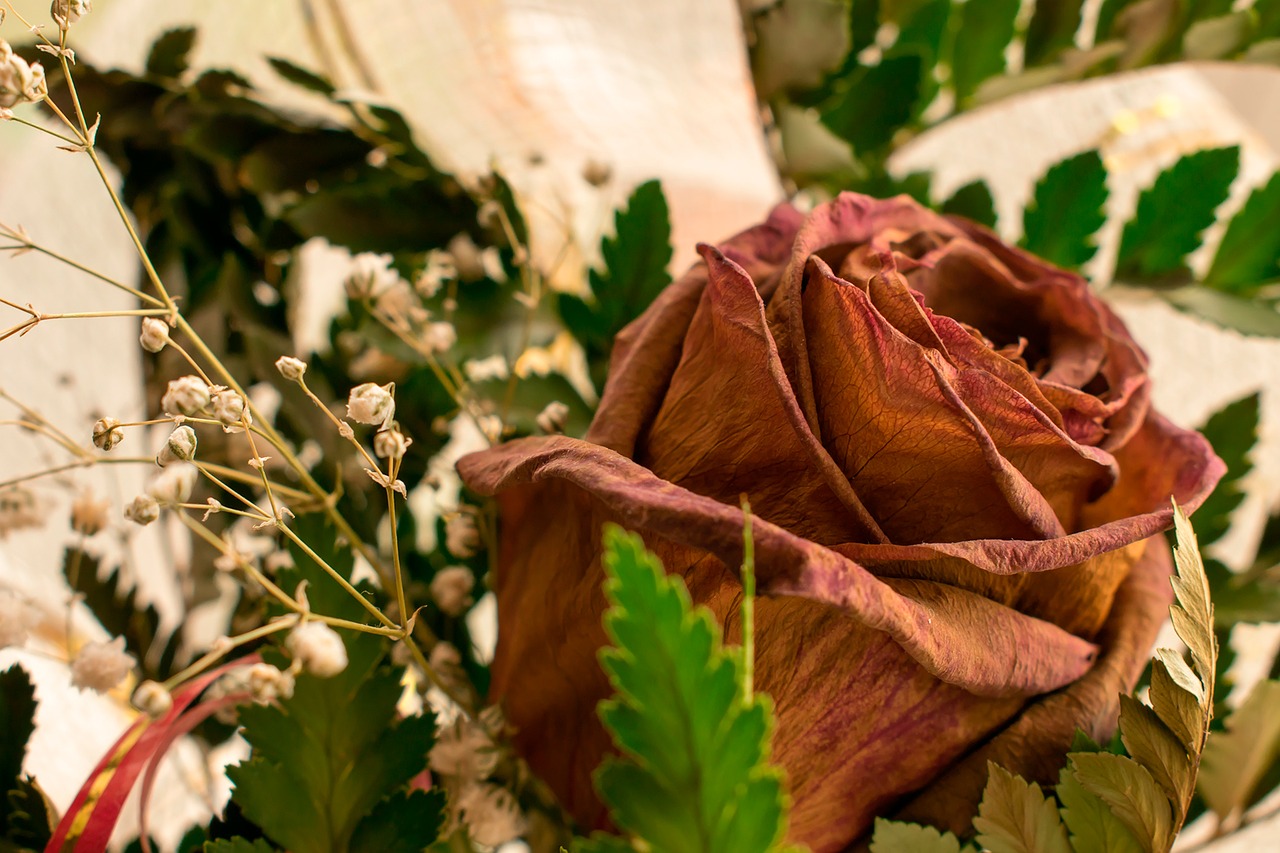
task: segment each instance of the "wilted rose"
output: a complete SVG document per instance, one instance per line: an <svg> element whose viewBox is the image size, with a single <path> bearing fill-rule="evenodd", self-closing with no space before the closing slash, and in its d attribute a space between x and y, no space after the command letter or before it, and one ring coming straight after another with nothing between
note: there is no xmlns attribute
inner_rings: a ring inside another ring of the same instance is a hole
<svg viewBox="0 0 1280 853"><path fill-rule="evenodd" d="M774 697L778 720L772 755L786 768L794 804L790 836L818 852L838 850L867 833L876 814L894 814L959 829L972 817L990 759L1028 778L1051 783L1077 728L1103 739L1114 729L1118 692L1129 690L1140 672L1170 600L1168 548L1157 534L1171 524L1170 498L1197 507L1224 471L1205 440L1152 411L1145 357L1117 318L1079 278L1003 244L985 228L929 212L905 197L884 202L848 193L805 216L789 206L719 247L701 246L702 260L618 337L603 401L585 440L539 436L463 458L458 467L472 489L499 496L504 524L496 586L502 630L493 669L493 699L503 702L523 754L579 820L591 827L606 821L589 776L610 746L594 707L610 691L595 654L604 642L600 525L611 520L633 529L719 618L730 641L738 638L743 494L754 509L758 580L756 684Z"/></svg>

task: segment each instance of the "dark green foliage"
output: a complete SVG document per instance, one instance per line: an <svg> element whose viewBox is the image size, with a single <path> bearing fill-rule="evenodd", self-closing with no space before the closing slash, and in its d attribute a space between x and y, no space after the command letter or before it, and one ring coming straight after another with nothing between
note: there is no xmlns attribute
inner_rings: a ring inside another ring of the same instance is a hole
<svg viewBox="0 0 1280 853"><path fill-rule="evenodd" d="M615 214L615 234L602 240L603 269L591 271L590 280L594 298L589 302L573 295L562 295L559 300L560 315L566 326L585 348L597 387L602 386L613 339L624 326L644 311L670 281L667 269L672 255L668 206L658 181L649 181L635 188L625 207Z"/></svg>
<svg viewBox="0 0 1280 853"><path fill-rule="evenodd" d="M1184 279L1189 275L1184 258L1200 245L1200 235L1213 221L1216 208L1225 200L1239 169L1239 147L1233 146L1200 151L1183 157L1159 175L1154 184L1140 194L1135 215L1125 226L1121 240L1115 276L1122 281Z"/></svg>
<svg viewBox="0 0 1280 853"><path fill-rule="evenodd" d="M1094 237L1105 221L1105 206L1107 199L1106 172L1098 151L1088 151L1062 161L1051 168L1037 181L1032 198L1024 211L1021 247L1051 262L1068 269L1078 269L1092 258L1098 248Z"/></svg>
<svg viewBox="0 0 1280 853"><path fill-rule="evenodd" d="M423 839L436 839L442 826L445 801L443 790L428 791L416 790L410 792L398 792L380 801L370 814L358 825L350 847L351 853L419 853L424 847Z"/></svg>
<svg viewBox="0 0 1280 853"><path fill-rule="evenodd" d="M126 648L149 675L162 679L170 673L177 646L160 633L160 616L153 604L144 605L138 600L136 586L125 586L119 569L104 572L98 557L75 548L67 548L64 553L63 570L69 586L83 597L84 602L111 636L124 636Z"/></svg>
<svg viewBox="0 0 1280 853"><path fill-rule="evenodd" d="M951 60L952 82L958 103L967 103L983 81L1004 71L1006 65L1004 51L1014 37L1019 0L969 0L957 9L957 39L962 48L953 51Z"/></svg>
<svg viewBox="0 0 1280 853"><path fill-rule="evenodd" d="M251 842L243 838L238 837L231 839L222 839L206 842L203 846L204 853L272 853L277 849L263 839L257 839Z"/></svg>
<svg viewBox="0 0 1280 853"><path fill-rule="evenodd" d="M1212 415L1200 430L1226 464L1227 471L1215 490L1196 513L1193 522L1198 538L1202 545L1208 545L1218 540L1230 528L1231 514L1243 502L1245 495L1240 483L1253 468L1249 455L1257 442L1258 432L1260 395L1255 393L1231 403Z"/></svg>
<svg viewBox="0 0 1280 853"><path fill-rule="evenodd" d="M859 156L877 151L889 143L896 132L915 116L921 96L925 70L922 58L917 53L887 57L875 66L858 68L851 76L847 83L822 111L822 121L835 134L850 144Z"/></svg>
<svg viewBox="0 0 1280 853"><path fill-rule="evenodd" d="M36 702L34 685L24 669L16 664L0 673L0 787L0 850L39 849L47 842L51 823L51 808L42 792L29 777L24 778L22 771L29 739L35 727Z"/></svg>
<svg viewBox="0 0 1280 853"><path fill-rule="evenodd" d="M170 30L162 34L152 46L145 64L146 73L152 76L177 79L189 69L189 55L195 43L196 33L195 28L185 27Z"/></svg>
<svg viewBox="0 0 1280 853"><path fill-rule="evenodd" d="M682 580L666 576L658 559L646 551L640 538L610 526L605 533L606 594L612 604L604 623L614 646L601 652L601 661L619 695L600 705L600 716L624 757L607 760L596 773L596 785L617 826L648 849L677 853L750 853L776 850L784 834L786 815L781 773L767 763L772 716L770 702L763 696L743 698L743 665L739 654L722 648L717 624L704 608L693 608ZM618 840L598 837L576 848L591 853L630 849Z"/></svg>
<svg viewBox="0 0 1280 853"><path fill-rule="evenodd" d="M331 96L337 92L336 87L326 77L303 68L285 59L277 57L268 57L267 61L279 75L293 84L320 94Z"/></svg>
<svg viewBox="0 0 1280 853"><path fill-rule="evenodd" d="M961 187L941 205L941 211L946 214L962 216L993 229L996 225L997 217L990 189L985 181L977 180Z"/></svg>
<svg viewBox="0 0 1280 853"><path fill-rule="evenodd" d="M1244 206L1230 221L1204 282L1207 286L1230 293L1248 295L1264 284L1280 277L1280 196L1280 173L1277 173L1264 185L1253 190Z"/></svg>
<svg viewBox="0 0 1280 853"><path fill-rule="evenodd" d="M1037 0L1027 32L1025 50L1025 60L1028 65L1039 64L1065 48L1072 46L1075 34L1081 23L1083 0Z"/></svg>

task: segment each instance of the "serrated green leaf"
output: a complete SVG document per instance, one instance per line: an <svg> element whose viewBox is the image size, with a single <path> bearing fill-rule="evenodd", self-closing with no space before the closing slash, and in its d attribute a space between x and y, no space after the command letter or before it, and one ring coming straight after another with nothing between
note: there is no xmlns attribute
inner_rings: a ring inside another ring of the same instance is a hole
<svg viewBox="0 0 1280 853"><path fill-rule="evenodd" d="M194 45L196 37L196 29L191 27L183 27L169 30L160 35L152 45L145 66L147 74L174 79L179 78L189 67L189 55Z"/></svg>
<svg viewBox="0 0 1280 853"><path fill-rule="evenodd" d="M1175 573L1171 581L1175 594L1175 602L1170 611L1175 631L1190 650L1196 670L1205 689L1201 704L1208 712L1211 707L1216 669L1216 640L1213 632L1214 622L1208 582L1194 531L1189 520L1181 508L1175 502L1174 507L1175 540Z"/></svg>
<svg viewBox="0 0 1280 853"><path fill-rule="evenodd" d="M380 801L369 814L360 821L353 836L349 853L419 853L437 839L444 822L445 795L439 789L430 791L416 790L409 792L398 792Z"/></svg>
<svg viewBox="0 0 1280 853"><path fill-rule="evenodd" d="M1208 740L1203 754L1198 785L1200 794L1219 818L1224 819L1247 807L1260 780L1280 755L1280 681L1264 680L1257 684L1244 702L1225 722L1226 731L1214 733Z"/></svg>
<svg viewBox="0 0 1280 853"><path fill-rule="evenodd" d="M1189 752L1198 749L1203 729L1204 688L1200 680L1192 671L1178 652L1163 648L1157 650L1153 663L1150 693L1152 704L1158 716L1178 737Z"/></svg>
<svg viewBox="0 0 1280 853"><path fill-rule="evenodd" d="M1280 173L1276 173L1265 185L1255 188L1242 208L1230 221L1204 280L1206 286L1237 295L1249 295L1261 285L1280 277L1280 230L1274 226L1280 219Z"/></svg>
<svg viewBox="0 0 1280 853"><path fill-rule="evenodd" d="M1249 336L1280 337L1280 312L1274 302L1246 298L1200 286L1187 286L1157 291L1158 295L1174 307L1221 327Z"/></svg>
<svg viewBox="0 0 1280 853"><path fill-rule="evenodd" d="M1143 849L1152 853L1167 850L1172 838L1172 817L1169 802L1148 771L1130 758L1103 753L1069 754L1069 767L1075 778L1082 786L1100 799L1143 845Z"/></svg>
<svg viewBox="0 0 1280 853"><path fill-rule="evenodd" d="M757 696L744 704L739 656L723 648L717 626L706 608L693 608L682 580L665 576L659 560L645 550L641 539L610 525L605 532L606 594L611 604L604 625L615 646L601 651L601 662L618 694L600 705L600 715L624 758L606 761L596 773L596 786L616 825L651 849L680 853L744 853L776 850L785 829L785 806L780 773L766 763L772 718L768 697ZM619 842L594 840L579 849L602 850Z"/></svg>
<svg viewBox="0 0 1280 853"><path fill-rule="evenodd" d="M5 733L0 739L0 791L9 791L21 777L28 741L34 729L34 721L37 704L35 700L35 688L25 669L14 663L0 674L0 732ZM5 814L6 803L0 801L0 818Z"/></svg>
<svg viewBox="0 0 1280 853"><path fill-rule="evenodd" d="M1070 834L1070 840L1074 850L1080 853L1143 853L1144 848L1129 829L1100 798L1080 785L1068 768L1063 768L1055 793L1063 805L1061 812L1062 819Z"/></svg>
<svg viewBox="0 0 1280 853"><path fill-rule="evenodd" d="M1105 206L1108 196L1105 167L1097 151L1087 151L1063 161L1050 168L1037 183L1031 200L1024 211L1022 247L1064 268L1077 269L1090 260L1097 251L1095 236L1105 221Z"/></svg>
<svg viewBox="0 0 1280 853"><path fill-rule="evenodd" d="M976 180L959 188L954 194L941 205L941 211L946 214L962 216L992 229L996 228L997 216L991 191L984 180Z"/></svg>
<svg viewBox="0 0 1280 853"><path fill-rule="evenodd" d="M1037 0L1032 18L1028 26L1025 47L1025 61L1027 65L1034 65L1046 60L1065 48L1073 46L1076 32L1080 26L1083 3L1079 0Z"/></svg>
<svg viewBox="0 0 1280 853"><path fill-rule="evenodd" d="M269 843L262 839L256 839L251 842L241 837L237 837L230 839L219 839L205 842L203 849L204 853L273 853L274 849Z"/></svg>
<svg viewBox="0 0 1280 853"><path fill-rule="evenodd" d="M1280 584L1268 574L1242 573L1233 572L1220 562L1211 559L1206 561L1206 572L1209 578L1214 606L1215 623L1218 631L1228 633L1233 626L1241 622L1254 624L1280 621ZM1219 639L1219 673L1224 672L1224 659L1230 647L1223 638Z"/></svg>
<svg viewBox="0 0 1280 853"><path fill-rule="evenodd" d="M921 100L924 80L924 64L920 55L912 54L887 57L875 66L858 69L849 82L822 111L822 122L835 134L850 144L859 157L876 151L888 144L895 134L916 115L916 103Z"/></svg>
<svg viewBox="0 0 1280 853"><path fill-rule="evenodd" d="M1014 36L1019 0L969 0L954 11L958 18L956 30L961 40L960 49L953 51L951 63L952 69L952 80L958 104L967 104L983 81L1005 70L1005 51Z"/></svg>
<svg viewBox="0 0 1280 853"><path fill-rule="evenodd" d="M8 792L2 807L7 811L0 825L0 837L33 850L42 850L47 846L59 819L59 811L40 786L30 776L19 780Z"/></svg>
<svg viewBox="0 0 1280 853"><path fill-rule="evenodd" d="M153 604L144 606L137 600L135 587L124 587L120 570L103 572L99 557L75 548L68 548L64 550L63 571L70 587L81 595L82 599L110 635L124 637L126 648L150 675L167 676L177 645L170 642L162 648L156 645L159 638L160 616Z"/></svg>
<svg viewBox="0 0 1280 853"><path fill-rule="evenodd" d="M1185 258L1200 245L1200 234L1213 222L1216 209L1226 198L1239 169L1239 147L1233 146L1199 151L1183 157L1159 175L1151 187L1143 191L1139 197L1135 216L1124 226L1114 277L1123 280L1166 279L1187 275Z"/></svg>
<svg viewBox="0 0 1280 853"><path fill-rule="evenodd" d="M1201 546L1207 546L1221 538L1229 528L1232 512L1244 501L1244 493L1240 486L1241 481L1253 468L1249 455L1257 441L1258 434L1260 393L1255 393L1228 404L1211 416L1200 430L1227 467L1226 473L1214 491L1194 515L1193 527Z"/></svg>
<svg viewBox="0 0 1280 853"><path fill-rule="evenodd" d="M267 57L268 62L276 73L286 80L307 90L328 96L335 94L337 90L333 83L323 76L308 70L286 59L279 57Z"/></svg>
<svg viewBox="0 0 1280 853"><path fill-rule="evenodd" d="M873 835L870 845L870 853L960 853L961 849L959 839L950 832L941 832L935 828L927 826L876 818Z"/></svg>
<svg viewBox="0 0 1280 853"><path fill-rule="evenodd" d="M993 853L1072 853L1061 821L1056 801L1051 797L1045 796L1038 784L1028 782L988 761L988 779L979 808L979 814L973 821L979 845Z"/></svg>
<svg viewBox="0 0 1280 853"><path fill-rule="evenodd" d="M1173 808L1174 832L1180 827L1194 790L1195 768L1185 747L1174 732L1160 720L1156 712L1132 696L1120 695L1121 708L1119 722L1124 744L1130 756L1147 769L1165 792Z"/></svg>

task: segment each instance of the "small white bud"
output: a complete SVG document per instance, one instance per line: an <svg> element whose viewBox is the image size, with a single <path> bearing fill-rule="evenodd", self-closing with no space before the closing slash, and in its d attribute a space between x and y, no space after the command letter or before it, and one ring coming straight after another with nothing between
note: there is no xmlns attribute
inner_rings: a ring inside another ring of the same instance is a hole
<svg viewBox="0 0 1280 853"><path fill-rule="evenodd" d="M359 423L374 425L384 425L390 422L395 413L395 404L393 394L394 384L382 386L372 383L364 383L351 390L347 406L349 418Z"/></svg>
<svg viewBox="0 0 1280 853"><path fill-rule="evenodd" d="M196 433L190 426L182 425L173 430L167 440L165 447L157 461L162 467L175 460L189 461L195 458L198 443ZM160 462L163 456L164 461ZM164 452L167 451L167 457Z"/></svg>
<svg viewBox="0 0 1280 853"><path fill-rule="evenodd" d="M153 479L147 492L160 503L168 505L180 504L188 501L199 477L199 470L190 463L184 462L168 466Z"/></svg>
<svg viewBox="0 0 1280 853"><path fill-rule="evenodd" d="M261 704L268 704L275 701L289 698L293 695L294 687L293 676L269 664L257 663L250 667L246 678L248 690L254 702Z"/></svg>
<svg viewBox="0 0 1280 853"><path fill-rule="evenodd" d="M412 440L398 430L394 429L379 431L374 438L374 450L377 457L387 459L400 459L404 457L408 447L412 444Z"/></svg>
<svg viewBox="0 0 1280 853"><path fill-rule="evenodd" d="M469 382L477 383L492 380L506 380L509 376L509 369L506 358L499 353L482 359L472 359L463 363L463 370Z"/></svg>
<svg viewBox="0 0 1280 853"><path fill-rule="evenodd" d="M535 419L539 429L548 434L562 433L564 429L570 411L567 405L559 401L553 401L546 406Z"/></svg>
<svg viewBox="0 0 1280 853"><path fill-rule="evenodd" d="M282 356L274 363L277 369L284 379L293 382L297 382L301 381L307 369L307 364L301 360L290 356Z"/></svg>
<svg viewBox="0 0 1280 853"><path fill-rule="evenodd" d="M453 347L457 340L456 330L451 323L441 321L428 323L423 332L422 338L427 347L434 353L439 353L447 351Z"/></svg>
<svg viewBox="0 0 1280 853"><path fill-rule="evenodd" d="M214 417L226 427L241 426L242 418L252 424L252 419L244 417L247 413L245 399L239 394L229 389L224 389L213 395L212 400Z"/></svg>
<svg viewBox="0 0 1280 853"><path fill-rule="evenodd" d="M141 347L148 352L157 353L164 349L170 340L168 327L164 322L153 317L145 317L142 322L142 329L140 337Z"/></svg>
<svg viewBox="0 0 1280 853"><path fill-rule="evenodd" d="M82 17L90 12L92 7L92 0L53 0L50 10L51 18L62 27L78 22Z"/></svg>
<svg viewBox="0 0 1280 853"><path fill-rule="evenodd" d="M448 516L445 524L447 550L457 558L467 559L476 555L481 543L481 538L475 518L471 513L460 512Z"/></svg>
<svg viewBox="0 0 1280 853"><path fill-rule="evenodd" d="M470 607L474 600L471 594L474 588L474 577L470 569L460 566L446 567L435 574L430 585L431 597L445 614L454 617L460 616Z"/></svg>
<svg viewBox="0 0 1280 853"><path fill-rule="evenodd" d="M322 678L328 678L336 675L345 669L348 663L346 648L339 634L325 623L312 621L303 623L291 631L286 640L285 644L294 660L308 672Z"/></svg>
<svg viewBox="0 0 1280 853"><path fill-rule="evenodd" d="M93 444L98 448L104 451L109 451L115 448L124 439L124 433L120 426L120 421L114 418L105 417L97 420L93 427L92 436Z"/></svg>
<svg viewBox="0 0 1280 853"><path fill-rule="evenodd" d="M146 680L139 685L133 694L132 703L135 708L154 719L165 716L172 707L172 697L170 693L163 685L151 680Z"/></svg>
<svg viewBox="0 0 1280 853"><path fill-rule="evenodd" d="M144 526L156 521L159 517L160 512L159 505L156 499L149 495L139 495L125 508L124 515L126 519L139 525Z"/></svg>
<svg viewBox="0 0 1280 853"><path fill-rule="evenodd" d="M106 527L108 522L109 501L96 501L90 493L86 492L79 495L72 504L71 511L71 527L75 532L85 536L95 535Z"/></svg>
<svg viewBox="0 0 1280 853"><path fill-rule="evenodd" d="M201 379L192 374L170 381L161 402L162 410L169 414L196 415L209 404L211 397L210 387Z"/></svg>
<svg viewBox="0 0 1280 853"><path fill-rule="evenodd" d="M125 679L136 664L136 658L124 651L124 637L117 637L108 643L94 642L88 643L80 649L71 664L71 680L73 685L81 689L91 689L100 693L104 693L112 689Z"/></svg>
<svg viewBox="0 0 1280 853"><path fill-rule="evenodd" d="M484 278L486 274L483 257L481 251L467 233L459 233L450 240L447 246L447 251L452 258L459 279L464 282L476 281Z"/></svg>

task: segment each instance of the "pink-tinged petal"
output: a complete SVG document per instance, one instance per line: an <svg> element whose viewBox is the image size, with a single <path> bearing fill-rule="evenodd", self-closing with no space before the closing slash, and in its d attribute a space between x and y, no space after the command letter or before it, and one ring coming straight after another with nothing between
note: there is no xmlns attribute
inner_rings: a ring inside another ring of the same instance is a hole
<svg viewBox="0 0 1280 853"><path fill-rule="evenodd" d="M1129 694L1145 666L1173 596L1168 580L1172 567L1170 551L1162 535L1148 540L1143 554L1117 592L1111 612L1098 639L1104 651L1097 664L1085 677L1066 689L1031 703L1010 725L930 785L894 816L898 819L922 822L959 832L967 831L987 780L987 761L991 761L1027 779L1052 786L1078 729L1100 742L1106 742L1115 731L1120 693Z"/></svg>
<svg viewBox="0 0 1280 853"><path fill-rule="evenodd" d="M893 542L950 541L972 538L1048 538L1064 532L1051 507L999 453L977 418L952 387L957 372L938 352L920 346L888 323L862 290L838 279L822 261L814 258L805 295L804 314L814 395L824 444L887 535Z"/></svg>
<svg viewBox="0 0 1280 853"><path fill-rule="evenodd" d="M669 382L662 406L633 457L661 479L727 503L750 491L757 512L790 531L818 543L887 540L832 459L809 430L785 376L765 320L763 302L747 272L711 246L701 246L709 279L685 337L681 360Z"/></svg>
<svg viewBox="0 0 1280 853"><path fill-rule="evenodd" d="M636 441L660 408L669 381L679 362L685 335L699 304L707 279L705 265L699 264L662 292L646 312L629 325L617 336L611 358L610 373L597 414L587 435L589 440L629 456L634 452ZM722 245L721 249L758 281L775 274L788 255L796 232L804 217L790 205L778 205L764 224L743 232Z"/></svg>

